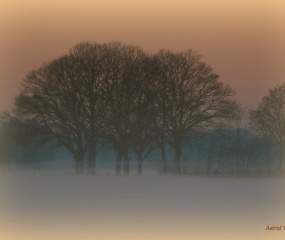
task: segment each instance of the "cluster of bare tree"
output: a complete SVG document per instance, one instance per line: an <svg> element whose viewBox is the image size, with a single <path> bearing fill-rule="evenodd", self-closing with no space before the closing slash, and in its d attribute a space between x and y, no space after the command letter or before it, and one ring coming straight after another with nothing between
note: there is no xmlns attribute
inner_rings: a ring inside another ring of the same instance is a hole
<svg viewBox="0 0 285 240"><path fill-rule="evenodd" d="M182 172L186 174L211 174L222 176L274 176L279 175L281 150L275 139L270 136L262 135L258 135L249 129L240 126L234 127L228 127L220 126L219 128L211 129L204 131L196 131L189 133L189 140L187 134L182 145L181 166ZM14 122L5 122L0 125L0 162L2 170L15 171L18 169L23 169L36 171L40 169L63 171L70 171L70 153L52 138L48 139L46 134L38 132L38 127L31 123L23 123L16 121ZM161 151L158 147L153 149L144 163L146 171L155 171L162 174L166 168L168 174L175 174L174 151L167 143L165 146L166 159L163 165L161 159ZM106 141L98 144L97 149L97 168L100 173L108 174L111 173L115 162L116 155L114 150L110 149L110 143ZM130 168L133 169L136 165L134 152L130 150Z"/></svg>
<svg viewBox="0 0 285 240"><path fill-rule="evenodd" d="M174 155L172 161L175 173L179 174L183 171L182 160L185 155L185 144L197 145L189 158L194 160L194 155L204 159L204 171L210 173L218 169L221 173L226 169L233 173L244 172L252 166L259 166L261 154L265 155L267 172L271 171L270 146L273 142L278 143L280 151L279 170L283 172L284 168L285 130L285 85L278 86L269 92L256 109L249 112L250 130L246 130L240 125L245 113L233 98L234 92L230 87L221 82L218 75L213 72L212 68L203 62L200 56L191 50L180 52L161 50L154 54L148 54L138 47L115 42L106 44L81 43L75 46L65 55L49 62L27 74L23 82L21 91L16 100L13 114L4 117L16 141L23 146L35 136L40 136L41 142L52 142L64 147L72 154L75 164L75 173L80 174L85 172L84 165L87 161L87 173L95 174L98 145L110 146L116 153L115 171L117 175L123 174L128 175L130 170L130 154L136 158L138 175L142 174L143 162L153 152L159 152L163 173L170 171L167 156L170 148ZM196 161L199 167L203 161Z"/></svg>
<svg viewBox="0 0 285 240"><path fill-rule="evenodd" d="M167 172L166 159L166 144L174 150L175 154L174 160L176 173L181 174L181 162L183 142L191 136L191 132L209 129L237 118L240 113L240 108L237 102L231 98L234 94L232 89L220 81L218 75L213 72L212 68L203 62L199 55L190 50L183 52L176 52L161 50L155 54L148 54L138 47L115 42L106 44L97 44L81 43L72 48L69 53L45 64L41 67L30 72L23 81L21 93L16 99L15 112L18 119L27 122L32 122L41 127L43 132L54 139L68 150L73 155L75 162L75 172L81 175L84 171L83 163L87 155L88 167L88 173L94 174L96 170L96 151L98 144L102 142L110 144L117 153L116 166L116 174L129 174L129 156L130 150L137 159L138 167L138 174L142 174L142 163L154 148L159 149L164 166L163 171Z"/></svg>
<svg viewBox="0 0 285 240"><path fill-rule="evenodd" d="M276 175L276 169L278 169L278 161L279 155L278 148L273 138L257 135L249 129L241 128L223 128L221 127L210 131L199 133L189 143L184 145L183 164L184 172L187 172L195 174L211 174L223 176L272 176Z"/></svg>

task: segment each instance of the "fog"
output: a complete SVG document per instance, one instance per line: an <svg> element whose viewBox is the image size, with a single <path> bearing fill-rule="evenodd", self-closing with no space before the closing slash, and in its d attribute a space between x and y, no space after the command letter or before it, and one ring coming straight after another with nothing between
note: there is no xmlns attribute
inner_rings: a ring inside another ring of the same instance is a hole
<svg viewBox="0 0 285 240"><path fill-rule="evenodd" d="M1 231L0 236L4 239L104 239L230 239L284 239L285 233L283 229L285 201L284 179L260 178L235 178L155 176L140 177L84 176L54 174L43 172L35 174L19 172L13 175L6 173L1 175ZM282 226L282 230L265 230L268 226Z"/></svg>

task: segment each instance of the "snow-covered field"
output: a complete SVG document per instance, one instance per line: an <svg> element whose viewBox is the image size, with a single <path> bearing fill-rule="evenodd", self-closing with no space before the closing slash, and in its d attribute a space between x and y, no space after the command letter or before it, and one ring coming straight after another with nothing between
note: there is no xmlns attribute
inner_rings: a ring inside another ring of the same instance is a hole
<svg viewBox="0 0 285 240"><path fill-rule="evenodd" d="M216 178L160 176L128 177L102 176L82 176L38 173L34 174L1 174L0 179L0 240L71 240L75 239L82 240L117 240L147 240L152 239L159 240L202 239L233 240L237 239L264 240L285 239L285 195L285 180L269 178ZM265 230L267 226L281 226L283 230Z"/></svg>

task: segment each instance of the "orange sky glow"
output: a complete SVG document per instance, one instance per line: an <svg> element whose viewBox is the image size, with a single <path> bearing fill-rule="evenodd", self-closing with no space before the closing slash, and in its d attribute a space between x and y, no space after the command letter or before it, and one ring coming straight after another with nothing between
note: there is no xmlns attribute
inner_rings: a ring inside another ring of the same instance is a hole
<svg viewBox="0 0 285 240"><path fill-rule="evenodd" d="M256 107L261 98L268 93L268 89L285 82L285 0L241 0L237 1L219 0L194 0L158 1L148 0L140 1L120 0L83 0L79 1L55 0L44 0L40 1L30 0L0 0L0 111L12 109L14 99L20 88L21 81L29 71L47 61L66 53L70 47L81 41L102 42L118 41L138 45L150 52L155 52L161 48L182 51L188 49L193 49L203 56L203 60L212 66L224 82L230 84L236 91L236 98L248 109Z"/></svg>

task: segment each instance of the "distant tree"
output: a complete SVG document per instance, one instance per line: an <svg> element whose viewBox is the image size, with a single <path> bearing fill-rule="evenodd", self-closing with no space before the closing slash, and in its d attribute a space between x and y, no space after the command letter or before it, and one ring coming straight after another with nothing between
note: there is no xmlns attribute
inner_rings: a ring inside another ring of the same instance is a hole
<svg viewBox="0 0 285 240"><path fill-rule="evenodd" d="M24 119L20 119L15 116L9 112L3 112L0 116L0 123L1 127L5 128L6 131L18 146L25 146L30 144L34 138L38 137L39 136L45 136L45 138L51 139L48 133L45 129L41 127L35 122L31 121L27 121Z"/></svg>
<svg viewBox="0 0 285 240"><path fill-rule="evenodd" d="M161 121L171 138L167 139L169 144L175 150L175 166L177 175L181 173L181 166L182 144L186 132L192 129L205 128L213 125L220 121L233 118L236 110L239 109L238 104L230 98L234 95L233 90L228 86L222 83L219 79L218 75L214 73L210 66L206 65L197 54L190 50L179 53L161 50L154 56L156 63L157 72L156 76L158 83L157 85L161 93L158 103L162 112L160 116L164 117Z"/></svg>
<svg viewBox="0 0 285 240"><path fill-rule="evenodd" d="M245 110L241 108L237 111L237 113L235 117L231 122L231 124L230 128L232 129L232 140L231 147L230 149L233 160L233 173L237 175L238 175L239 172L242 164L242 142L245 141L244 130L243 126L243 122L245 115Z"/></svg>
<svg viewBox="0 0 285 240"><path fill-rule="evenodd" d="M39 166L40 162L44 160L46 161L50 160L49 158L53 156L55 147L54 140L50 134L43 128L38 125L34 122L30 121L25 121L25 119L19 119L14 116L8 112L5 112L0 115L0 162L4 163L8 166L18 167L19 166L24 167Z"/></svg>
<svg viewBox="0 0 285 240"><path fill-rule="evenodd" d="M74 67L77 59L69 56L64 56L43 65L38 69L31 71L23 81L21 93L16 97L15 111L18 117L31 121L42 127L52 135L55 139L72 153L75 161L75 173L82 174L84 170L83 165L84 156L86 151L86 146L82 129L82 124L84 116L82 109L82 104L84 100L80 90L81 86L80 77L76 68Z"/></svg>
<svg viewBox="0 0 285 240"><path fill-rule="evenodd" d="M258 173L264 166L267 171L268 176L270 173L270 167L267 162L266 160L267 150L265 145L267 140L259 136L253 135L253 133L249 131L245 131L244 134L242 141L242 152L241 165L242 163L241 173L246 174L253 172Z"/></svg>
<svg viewBox="0 0 285 240"><path fill-rule="evenodd" d="M16 161L14 160L18 158L16 143L18 139L22 146L25 145L30 142L31 137L23 137L22 135L22 131L18 131L14 128L14 124L10 124L12 123L12 117L10 113L8 112L4 112L0 114L0 161L1 165L5 165L7 166L12 165L10 164Z"/></svg>
<svg viewBox="0 0 285 240"><path fill-rule="evenodd" d="M281 155L279 163L279 168L281 172L284 172L285 136L285 84L276 87L272 90L269 90L269 94L263 98L261 102L258 106L256 110L250 111L250 115L251 127L257 132L272 136L278 143L280 147Z"/></svg>

